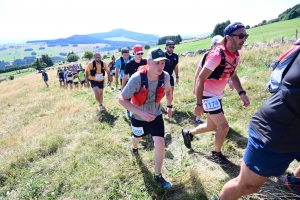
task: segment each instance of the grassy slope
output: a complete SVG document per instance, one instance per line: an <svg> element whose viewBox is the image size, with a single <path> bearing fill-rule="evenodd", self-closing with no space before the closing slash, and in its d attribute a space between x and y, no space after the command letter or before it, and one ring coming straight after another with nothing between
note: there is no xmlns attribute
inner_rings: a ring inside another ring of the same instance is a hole
<svg viewBox="0 0 300 200"><path fill-rule="evenodd" d="M249 51L242 51L242 60L239 70L239 76L252 102L250 107L243 109L237 94L226 90L223 102L226 116L233 130L228 135L223 151L237 166L231 169L224 169L206 159L203 155L209 154L213 146L213 132L198 135L193 143L194 151L189 151L184 147L181 135L181 128L188 129L194 127L193 121L194 117L193 111L195 100L192 90L193 84L192 80L197 64L202 56L180 59L180 84L175 88L174 101L174 118L165 121L166 129L166 156L163 173L175 186L169 191L160 190L152 181L152 176L154 164L153 157L153 144L150 137L143 138L140 151L141 160L132 159L128 150L130 146L130 130L129 121L125 118L124 109L116 102L119 92L106 88L104 94L104 104L107 109L108 113L100 114L91 89L65 90L59 88L55 70L48 70L50 88L46 88L42 80L41 73L0 83L0 125L0 198L15 199L162 199L208 199L219 191L226 181L236 176L239 171L239 166L247 141L247 128L249 120L264 101L261 97L261 92L264 88L270 73L266 68L265 64L277 57L291 45L287 45L279 49L253 49ZM275 176L256 194L243 198L246 199L292 199L292 195L282 191ZM290 166L289 171L295 168L299 163L294 163ZM162 104L166 105L165 99Z"/></svg>

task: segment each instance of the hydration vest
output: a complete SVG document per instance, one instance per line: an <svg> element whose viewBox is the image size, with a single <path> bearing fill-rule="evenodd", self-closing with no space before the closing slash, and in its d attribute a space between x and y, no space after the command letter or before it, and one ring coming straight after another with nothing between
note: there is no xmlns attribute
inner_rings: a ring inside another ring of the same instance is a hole
<svg viewBox="0 0 300 200"><path fill-rule="evenodd" d="M148 65L143 65L145 66L140 66L137 71L140 73L141 80L141 84L139 92L133 94L131 99L133 104L139 106L143 105L146 101L148 96L148 90L149 92L148 86L148 82L147 73ZM158 78L158 82L156 91L156 95L155 102L158 103L161 101L165 94L164 79L164 72L162 72L162 73Z"/></svg>
<svg viewBox="0 0 300 200"><path fill-rule="evenodd" d="M296 41L292 47L282 55L281 55L279 59L274 61L270 64L270 66L273 70L273 72L271 74L267 84L267 90L271 93L276 93L279 89L282 83L282 80L285 75L290 68L300 52L300 39L297 41Z"/></svg>
<svg viewBox="0 0 300 200"><path fill-rule="evenodd" d="M231 72L230 77L231 77L235 70L235 65L234 67L231 63L227 62L225 54L223 49L219 48L219 50L221 54L221 61L220 63L210 75L207 79L219 80L223 73L225 69L227 63L232 66L234 70ZM203 67L207 56L211 51L207 51L209 52L206 52L203 58L201 63L201 67ZM238 55L239 55L237 50L236 53Z"/></svg>
<svg viewBox="0 0 300 200"><path fill-rule="evenodd" d="M97 67L96 66L96 62L94 59L93 64L93 68L90 72L91 77L92 76L95 76ZM102 60L100 61L101 65L101 71L103 75L104 77L105 75L105 73L104 64Z"/></svg>

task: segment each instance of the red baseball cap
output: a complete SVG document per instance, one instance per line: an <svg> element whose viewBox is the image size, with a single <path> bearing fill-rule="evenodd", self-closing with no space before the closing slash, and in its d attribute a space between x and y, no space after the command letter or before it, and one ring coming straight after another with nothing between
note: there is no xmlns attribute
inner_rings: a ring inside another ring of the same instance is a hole
<svg viewBox="0 0 300 200"><path fill-rule="evenodd" d="M135 45L133 49L134 52L137 53L143 52L143 47L140 45Z"/></svg>

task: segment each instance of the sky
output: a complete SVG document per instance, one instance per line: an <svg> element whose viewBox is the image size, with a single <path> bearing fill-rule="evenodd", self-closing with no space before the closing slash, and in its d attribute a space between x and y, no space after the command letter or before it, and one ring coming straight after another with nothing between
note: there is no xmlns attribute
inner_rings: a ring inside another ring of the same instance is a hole
<svg viewBox="0 0 300 200"><path fill-rule="evenodd" d="M275 18L287 9L299 4L299 0L205 0L110 0L4 0L0 0L0 44L4 44L10 42L19 42L29 40L53 39L69 37L76 34L85 34L105 32L118 28L141 33L154 34L159 36L174 35L180 34L181 36L190 35L199 35L203 33L212 32L216 24L224 22L228 20L232 22L238 21L246 25L253 26L265 20L270 20Z"/></svg>

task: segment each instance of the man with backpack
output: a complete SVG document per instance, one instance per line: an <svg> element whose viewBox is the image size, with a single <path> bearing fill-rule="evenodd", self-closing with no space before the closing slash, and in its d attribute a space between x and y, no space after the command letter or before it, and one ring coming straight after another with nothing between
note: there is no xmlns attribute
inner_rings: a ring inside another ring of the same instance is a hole
<svg viewBox="0 0 300 200"><path fill-rule="evenodd" d="M103 102L103 92L104 84L105 70L109 78L108 85L112 84L111 83L110 71L106 63L101 60L101 56L99 52L94 53L94 61L90 62L86 68L85 76L85 80L86 80L90 80L90 83L86 81L86 86L89 88L91 84L95 97L99 104L99 107L100 111L104 111L104 108L102 104Z"/></svg>
<svg viewBox="0 0 300 200"><path fill-rule="evenodd" d="M171 183L170 183L164 179L161 173L165 152L165 141L164 139L165 131L160 102L163 97L166 96L167 102L167 118L172 117L172 90L170 84L170 75L163 70L167 59L164 53L161 49L157 48L149 51L147 59L147 65L141 66L138 70L138 72L133 74L119 96L119 102L123 107L132 112L131 122L132 132L132 141L131 154L138 156L138 144L144 135L151 134L154 143L155 149L154 155L155 169L154 179L162 188L167 189L171 188Z"/></svg>
<svg viewBox="0 0 300 200"><path fill-rule="evenodd" d="M122 86L122 82L124 74L125 64L128 63L131 58L128 48L127 49L126 47L121 49L121 57L117 58L115 64L115 69L116 87L118 87L118 82L120 79L121 88Z"/></svg>
<svg viewBox="0 0 300 200"><path fill-rule="evenodd" d="M250 102L246 94L242 87L239 79L237 75L238 64L240 59L238 52L242 47L248 36L245 27L242 23L236 22L227 26L224 30L224 38L219 46L214 49L206 56L202 70L197 78L195 90L196 96L195 114L200 118L203 113L207 113L207 122L202 124L191 130L182 130L182 134L185 146L190 149L191 147L191 142L196 134L217 130L214 139L214 149L209 159L223 166L230 167L234 164L230 161L222 154L221 149L229 130L229 126L224 114L221 101L224 90L228 79L231 78L232 83L239 95L243 103L243 107L249 106Z"/></svg>
<svg viewBox="0 0 300 200"><path fill-rule="evenodd" d="M300 162L300 135L299 133L300 127L300 55L299 51L300 45L300 38L293 46L293 47L280 57L278 64L286 69L282 73L280 84L277 90L252 117L248 131L249 135L248 140L248 144L243 159L239 176L227 182L224 186L220 193L220 197L214 199L229 200L236 200L243 196L257 192L270 176L279 176L285 173L290 163L295 159ZM296 195L300 196L300 166L291 173L280 177L281 184Z"/></svg>
<svg viewBox="0 0 300 200"><path fill-rule="evenodd" d="M167 60L166 63L164 71L168 72L170 76L170 82L172 89L172 96L174 91L175 80L174 82L173 72L175 72L175 76L176 84L180 83L179 82L179 73L178 66L179 58L177 54L175 52L174 54L175 44L173 41L170 40L166 42L166 48L165 46L166 51L165 52L166 58L168 58L168 62Z"/></svg>

